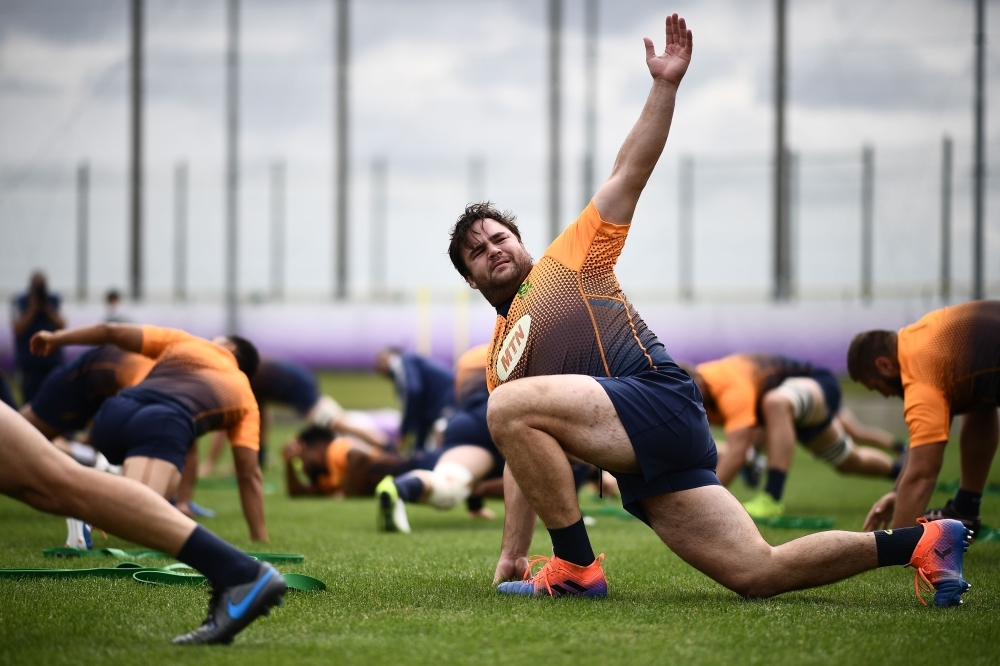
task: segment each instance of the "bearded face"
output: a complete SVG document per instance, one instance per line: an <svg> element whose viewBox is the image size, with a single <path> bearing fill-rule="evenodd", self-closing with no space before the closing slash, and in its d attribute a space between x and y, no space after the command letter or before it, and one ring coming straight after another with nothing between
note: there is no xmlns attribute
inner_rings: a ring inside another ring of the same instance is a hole
<svg viewBox="0 0 1000 666"><path fill-rule="evenodd" d="M513 297L517 290L532 268L533 261L521 242L507 227L492 219L478 221L469 231L462 251L465 264L471 274L465 278L472 288L478 289L492 305L497 306Z"/></svg>

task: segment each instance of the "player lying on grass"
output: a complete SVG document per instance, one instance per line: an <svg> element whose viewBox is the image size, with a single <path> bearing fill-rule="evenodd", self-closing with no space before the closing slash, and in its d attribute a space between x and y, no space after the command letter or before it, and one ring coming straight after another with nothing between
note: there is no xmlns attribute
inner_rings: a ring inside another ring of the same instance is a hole
<svg viewBox="0 0 1000 666"><path fill-rule="evenodd" d="M489 397L486 381L487 345L482 345L465 352L458 361L455 376L455 394L459 406L448 419L440 452L432 469L416 469L398 477L386 476L375 490L379 519L379 528L385 531L410 533L410 527L404 503L425 503L443 510L449 510L470 499L469 510L474 517L492 518L493 514L482 505L482 496L502 494L502 478L504 461L492 440L486 421L487 404Z"/></svg>
<svg viewBox="0 0 1000 666"><path fill-rule="evenodd" d="M258 461L259 435L259 413L248 379L256 370L259 358L252 344L238 336L220 337L210 342L179 330L122 324L102 324L54 332L39 332L31 340L32 353L45 356L64 346L113 344L124 350L145 355L156 362L143 381L104 402L94 419L90 441L113 465L123 465L124 476L141 481L166 498L175 496L189 450L198 437L208 431L226 429L231 444L242 505L252 540L268 541L264 516L262 476Z"/></svg>
<svg viewBox="0 0 1000 666"><path fill-rule="evenodd" d="M885 452L869 447L856 447L850 428L858 421L852 418L843 423L839 418L841 395L839 383L831 372L804 362L776 355L758 354L735 354L722 359L685 367L701 391L709 424L724 425L728 446L720 455L717 473L720 482L727 486L738 474L761 427L763 431L768 461L767 479L764 491L743 505L754 518L779 517L785 512L782 498L785 481L793 459L796 440L804 444L812 454L843 473L896 478L901 465Z"/></svg>
<svg viewBox="0 0 1000 666"><path fill-rule="evenodd" d="M380 351L375 360L375 371L393 381L403 414L400 429L400 439L413 435L413 447L418 451L427 448L427 439L439 419L448 416L448 411L455 406L454 385L455 378L451 370L432 360L413 353L403 353L393 347Z"/></svg>
<svg viewBox="0 0 1000 666"><path fill-rule="evenodd" d="M961 562L968 532L959 521L943 521L877 533L820 532L772 548L741 505L720 483L714 472L718 458L697 386L674 362L622 292L613 272L639 197L663 149L673 113L677 89L690 61L693 36L676 14L666 19L667 48L659 56L646 38L646 61L654 83L640 118L624 142L612 172L583 213L549 247L536 265L525 249L513 218L485 204L469 205L453 229L449 253L456 270L498 310L487 368L489 386L488 425L498 449L505 456L505 527L495 579L504 594L605 596L608 585L599 559L595 557L580 511L569 455L612 472L617 477L624 507L649 525L677 555L724 586L746 597L768 597L788 591L831 583L880 566L909 564L936 589L935 604L957 605L968 585L961 579ZM554 553L534 576L530 575L528 552L538 515L550 533Z"/></svg>
<svg viewBox="0 0 1000 666"><path fill-rule="evenodd" d="M178 644L229 643L238 632L281 601L286 588L285 580L271 565L256 561L178 512L151 489L137 482L86 468L61 455L52 455L51 446L29 423L6 405L0 405L0 492L42 511L58 515L76 515L132 542L167 553L204 574L214 588L206 619L198 629L173 639Z"/></svg>
<svg viewBox="0 0 1000 666"><path fill-rule="evenodd" d="M388 474L401 474L416 468L431 468L436 457L434 453L419 452L412 458L405 458L397 453L379 448L349 436L339 435L328 429L310 425L284 446L282 453L285 462L286 484L289 495L294 497L322 495L340 497L371 497L377 484ZM299 472L305 474L307 480L303 481Z"/></svg>
<svg viewBox="0 0 1000 666"><path fill-rule="evenodd" d="M903 397L904 415L910 434L910 452L895 489L875 503L866 520L865 528L910 526L922 515L929 519L955 518L978 535L980 524L980 503L1000 436L997 408L1000 403L1000 301L978 301L936 310L898 332L877 330L861 333L853 339L848 352L848 369L852 379L883 395ZM960 438L961 476L958 493L943 508L927 510L939 474L950 432L951 420L956 415L963 415Z"/></svg>

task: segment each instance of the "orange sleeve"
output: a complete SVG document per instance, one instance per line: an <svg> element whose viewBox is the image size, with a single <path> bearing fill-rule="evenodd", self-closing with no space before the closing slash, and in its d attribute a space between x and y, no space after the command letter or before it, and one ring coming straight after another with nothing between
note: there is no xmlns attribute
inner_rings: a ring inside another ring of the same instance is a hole
<svg viewBox="0 0 1000 666"><path fill-rule="evenodd" d="M144 325L142 328L142 335L143 339L141 353L149 358L156 359L171 345L177 342L195 337L181 330Z"/></svg>
<svg viewBox="0 0 1000 666"><path fill-rule="evenodd" d="M724 421L724 429L727 434L748 427L757 426L756 403L756 393L752 384L742 381L734 381L724 388L719 393L714 395L718 410Z"/></svg>
<svg viewBox="0 0 1000 666"><path fill-rule="evenodd" d="M319 486L325 494L331 494L338 490L344 483L348 465L348 456L353 444L349 437L337 437L326 449L326 460L327 474L321 475L317 480Z"/></svg>
<svg viewBox="0 0 1000 666"><path fill-rule="evenodd" d="M254 401L248 408L241 419L234 425L228 429L227 434L232 447L244 447L255 451L260 449L260 418L259 409Z"/></svg>
<svg viewBox="0 0 1000 666"><path fill-rule="evenodd" d="M545 255L574 271L580 271L587 258L594 240L599 231L608 236L626 236L631 225L617 225L603 221L592 200L578 218L557 237L546 250Z"/></svg>
<svg viewBox="0 0 1000 666"><path fill-rule="evenodd" d="M904 415L910 434L910 448L934 443L947 442L949 438L951 417L949 404L945 396L940 390L925 383L915 382L905 387L904 406Z"/></svg>

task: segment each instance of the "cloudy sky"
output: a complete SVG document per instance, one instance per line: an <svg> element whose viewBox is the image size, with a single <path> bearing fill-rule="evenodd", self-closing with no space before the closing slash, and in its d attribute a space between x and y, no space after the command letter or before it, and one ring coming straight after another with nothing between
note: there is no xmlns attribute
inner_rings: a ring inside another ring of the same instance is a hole
<svg viewBox="0 0 1000 666"><path fill-rule="evenodd" d="M796 271L803 294L847 294L856 288L859 273L860 153L866 142L876 151L875 278L885 288L911 292L932 287L938 271L940 143L946 133L955 139L954 267L959 282L969 280L973 25L972 0L789 0L789 144L799 155ZM469 159L484 161L486 196L518 214L529 250L538 257L545 248L546 17L544 0L367 0L352 3L350 271L353 293L363 297L370 284L371 163L388 160L388 281L391 289L411 293L423 284L442 294L461 286L444 253L449 225L470 196ZM603 0L600 14L598 179L606 175L649 90L641 37L650 36L662 49L665 12L681 11L695 32L695 57L682 87L668 147L641 203L618 273L628 290L670 297L677 289L677 163L683 154L695 158L695 284L706 297L764 294L769 264L772 2L723 0L677 1ZM128 0L0 0L0 291L19 289L34 266L48 270L57 289L71 290L75 277L74 171L83 160L92 170L90 280L93 291L126 283ZM288 173L286 282L293 297L316 297L330 293L333 249L331 214L333 0L242 1L240 283L245 295L266 292L270 279L268 165L282 159ZM189 168L189 280L193 293L208 298L222 289L225 0L146 0L146 271L151 295L168 295L172 279L173 167L183 161ZM564 0L564 226L582 206L583 1ZM1000 218L997 167L990 176L988 278L1000 280ZM1000 99L1000 58L994 48L987 61L989 100ZM1000 125L994 113L988 124L990 162L1000 163ZM1000 11L991 11L987 34L1000 34Z"/></svg>

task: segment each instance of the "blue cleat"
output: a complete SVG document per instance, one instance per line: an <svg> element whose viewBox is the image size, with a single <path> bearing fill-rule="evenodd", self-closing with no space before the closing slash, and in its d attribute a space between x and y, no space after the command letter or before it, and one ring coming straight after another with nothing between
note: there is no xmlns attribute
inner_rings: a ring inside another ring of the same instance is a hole
<svg viewBox="0 0 1000 666"><path fill-rule="evenodd" d="M922 593L934 590L933 604L940 607L955 606L963 603L961 596L970 589L971 585L963 579L963 557L972 538L972 532L959 520L945 519L929 522L923 518L917 521L924 525L924 533L917 545L908 565L915 569L915 587L918 598L926 606Z"/></svg>
<svg viewBox="0 0 1000 666"><path fill-rule="evenodd" d="M250 582L219 590L213 590L206 619L200 627L186 634L174 638L173 643L177 645L229 644L237 634L257 618L268 613L270 608L280 603L287 588L286 582L279 572L269 564L261 562L257 577Z"/></svg>

